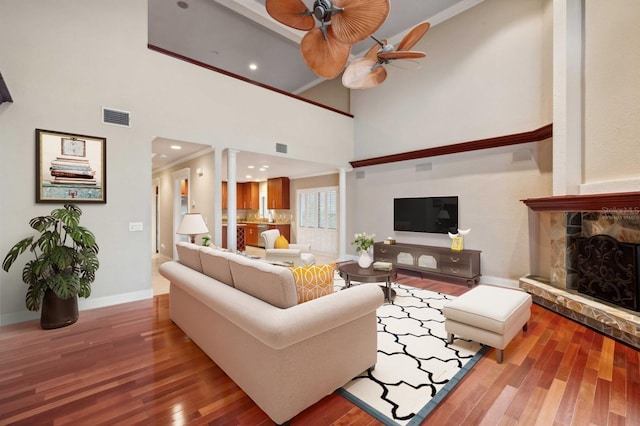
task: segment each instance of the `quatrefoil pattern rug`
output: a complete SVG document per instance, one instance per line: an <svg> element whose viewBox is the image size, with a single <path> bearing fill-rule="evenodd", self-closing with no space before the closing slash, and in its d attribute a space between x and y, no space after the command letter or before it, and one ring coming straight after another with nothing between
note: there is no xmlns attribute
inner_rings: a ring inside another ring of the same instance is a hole
<svg viewBox="0 0 640 426"><path fill-rule="evenodd" d="M450 346L447 342L442 311L444 304L456 297L408 286L393 284L397 294L392 303L386 303L378 309L378 357L375 369L355 378L338 392L359 406L387 425L418 425L462 378L481 357L486 350L478 343L457 339Z"/></svg>

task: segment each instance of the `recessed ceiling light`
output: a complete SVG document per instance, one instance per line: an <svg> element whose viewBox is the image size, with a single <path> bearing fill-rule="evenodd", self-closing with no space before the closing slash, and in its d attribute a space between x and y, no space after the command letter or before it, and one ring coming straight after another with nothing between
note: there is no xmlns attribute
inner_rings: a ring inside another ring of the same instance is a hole
<svg viewBox="0 0 640 426"><path fill-rule="evenodd" d="M189 4L186 2L181 0L177 2L178 7L182 8L180 9L185 9L189 8Z"/></svg>
<svg viewBox="0 0 640 426"><path fill-rule="evenodd" d="M259 171L265 171L267 170L263 167L259 168Z"/></svg>
<svg viewBox="0 0 640 426"><path fill-rule="evenodd" d="M257 70L258 68L258 67L255 63L251 63L250 65L249 63L249 69L253 71Z"/></svg>
<svg viewBox="0 0 640 426"><path fill-rule="evenodd" d="M248 165L250 166L246 166L250 169L254 169L256 167L252 165Z"/></svg>
<svg viewBox="0 0 640 426"><path fill-rule="evenodd" d="M170 148L174 150L178 150L182 149L182 147L178 145L172 145Z"/></svg>
<svg viewBox="0 0 640 426"><path fill-rule="evenodd" d="M252 177L252 175L246 175L245 178L247 179L251 179Z"/></svg>
<svg viewBox="0 0 640 426"><path fill-rule="evenodd" d="M168 156L165 154L161 154L160 156L161 158L165 158Z"/></svg>
<svg viewBox="0 0 640 426"><path fill-rule="evenodd" d="M262 167L266 169L270 168L269 167L268 165L263 165Z"/></svg>

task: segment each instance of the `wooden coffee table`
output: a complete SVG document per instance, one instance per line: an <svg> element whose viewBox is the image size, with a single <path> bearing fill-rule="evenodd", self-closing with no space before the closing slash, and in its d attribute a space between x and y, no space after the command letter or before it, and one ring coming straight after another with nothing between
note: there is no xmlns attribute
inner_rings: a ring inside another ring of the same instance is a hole
<svg viewBox="0 0 640 426"><path fill-rule="evenodd" d="M374 270L372 266L366 268L362 268L356 263L349 263L339 266L338 270L340 275L344 279L347 288L351 286L351 281L354 281L362 283L368 283L385 282L385 286L381 286L384 292L386 301L389 302L395 298L396 292L391 287L391 283L396 279L397 275L395 268L391 269L390 271L378 270Z"/></svg>

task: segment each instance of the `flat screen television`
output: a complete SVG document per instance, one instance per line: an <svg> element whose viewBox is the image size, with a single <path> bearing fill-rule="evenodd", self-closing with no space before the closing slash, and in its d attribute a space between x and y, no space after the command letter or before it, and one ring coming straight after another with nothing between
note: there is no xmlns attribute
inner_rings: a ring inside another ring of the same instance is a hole
<svg viewBox="0 0 640 426"><path fill-rule="evenodd" d="M394 198L394 231L405 231L431 233L457 233L458 223L458 196L448 196L446 197L432 197L398 198Z"/></svg>

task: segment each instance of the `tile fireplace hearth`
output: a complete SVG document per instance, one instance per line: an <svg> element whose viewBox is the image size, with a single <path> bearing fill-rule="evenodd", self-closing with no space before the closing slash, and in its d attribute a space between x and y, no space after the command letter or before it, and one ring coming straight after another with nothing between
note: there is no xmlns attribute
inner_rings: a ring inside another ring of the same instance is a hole
<svg viewBox="0 0 640 426"><path fill-rule="evenodd" d="M534 302L632 346L640 350L640 313L622 303L615 304L616 300L606 301L606 297L594 298L592 294L584 294L579 291L581 287L584 292L584 265L585 257L578 254L578 243L594 236L606 235L618 242L632 246L640 244L640 192L628 193L606 194L579 196L565 196L523 200L534 212L546 212L537 214L539 225L549 229L549 240L537 242L542 246L548 244L550 258L548 278L531 275L520 278L520 286L532 295ZM639 291L640 279L636 276L622 281L616 285L633 285L634 288L620 288L628 292ZM612 282L606 274L593 279L603 281L606 287ZM637 274L637 255L634 274ZM538 269L532 264L533 271Z"/></svg>
<svg viewBox="0 0 640 426"><path fill-rule="evenodd" d="M553 286L546 279L531 275L520 278L520 287L532 295L534 303L538 304L623 342L624 342L640 350L640 316L636 313L609 305L605 304L587 296L582 295L574 291L570 291Z"/></svg>

